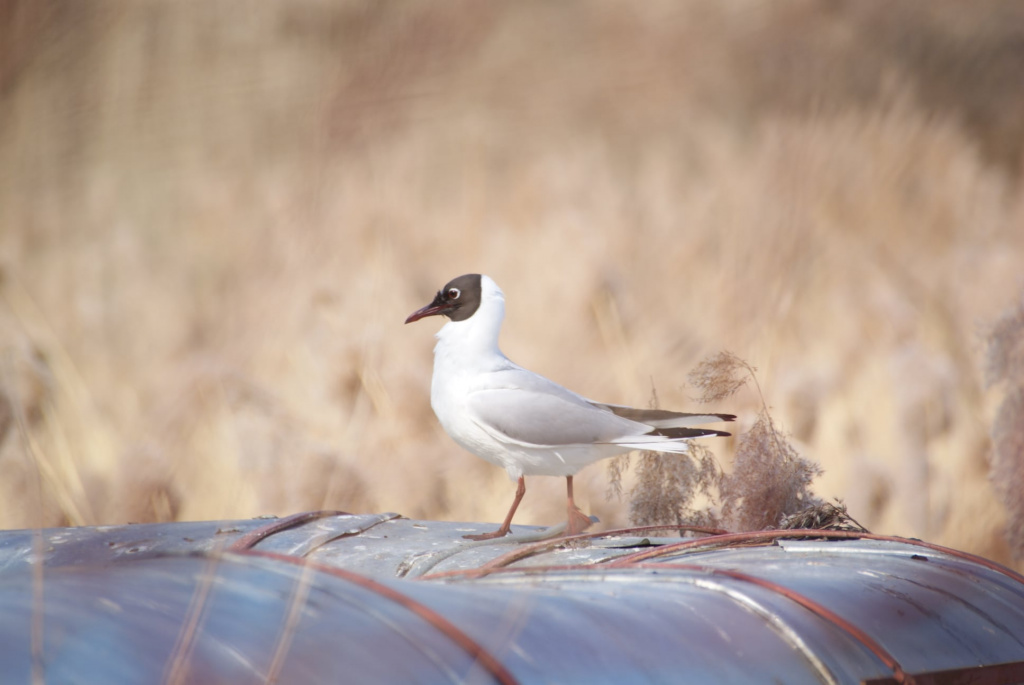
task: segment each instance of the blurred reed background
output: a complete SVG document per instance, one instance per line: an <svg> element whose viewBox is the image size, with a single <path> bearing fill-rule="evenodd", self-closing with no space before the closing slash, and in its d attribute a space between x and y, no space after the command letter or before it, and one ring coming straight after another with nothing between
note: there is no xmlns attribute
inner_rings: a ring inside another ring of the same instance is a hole
<svg viewBox="0 0 1024 685"><path fill-rule="evenodd" d="M1024 6L1012 0L710 1L441 3L305 0L265 1L0 0L0 525L4 528L243 517L326 507L455 520L500 520L514 491L504 472L462 451L442 433L428 405L435 320L404 328L402 319L451 277L474 270L492 275L508 296L503 349L510 357L597 400L646 405L654 386L664 407L699 410L685 375L702 359L725 348L752 364L777 422L824 471L815 493L844 499L855 518L876 532L917 536L1007 561L1006 516L989 479L990 429L1002 392L982 384L986 331L1024 288ZM628 501L604 498L609 474L597 464L578 477L579 501L608 527L626 524ZM536 477L516 522L550 524L562 519L564 482ZM750 389L711 409L740 414L739 429L750 427L761 403ZM732 441L708 442L728 469Z"/></svg>

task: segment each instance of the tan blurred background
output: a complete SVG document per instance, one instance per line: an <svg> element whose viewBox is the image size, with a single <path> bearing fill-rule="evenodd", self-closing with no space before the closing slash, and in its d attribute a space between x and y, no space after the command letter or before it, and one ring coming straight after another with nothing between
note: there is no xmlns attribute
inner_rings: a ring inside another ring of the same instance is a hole
<svg viewBox="0 0 1024 685"><path fill-rule="evenodd" d="M766 402L804 455L823 465L815 492L843 498L856 518L876 532L918 536L1006 561L1005 516L988 480L989 429L1001 391L982 386L985 328L1019 297L1024 281L1024 7L1015 1L860 0L441 3L305 0L263 1L0 0L0 440L0 527L19 527L245 517L328 507L454 520L500 520L514 491L504 472L463 452L442 433L428 406L435 319L404 327L403 319L453 276L476 270L493 276L508 296L503 348L512 359L598 400L646 405L655 386L663 407L694 409L685 374L706 356L726 348L756 366ZM578 477L581 504L609 527L627 523L628 501L606 498L607 469L595 464ZM555 523L563 515L563 482L533 478L517 523ZM745 391L714 410L736 412L749 427L760 405L755 393ZM727 468L733 441L709 442Z"/></svg>

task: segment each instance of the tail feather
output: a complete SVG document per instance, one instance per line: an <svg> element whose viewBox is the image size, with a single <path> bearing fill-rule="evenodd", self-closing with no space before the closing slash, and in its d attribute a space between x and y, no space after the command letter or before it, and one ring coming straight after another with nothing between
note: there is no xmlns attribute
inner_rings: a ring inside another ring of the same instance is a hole
<svg viewBox="0 0 1024 685"><path fill-rule="evenodd" d="M633 450L652 451L665 453L684 454L688 453L689 449L688 441L684 440L673 441L661 438L654 440L643 440L646 436L634 436L630 438L614 441L615 445Z"/></svg>
<svg viewBox="0 0 1024 685"><path fill-rule="evenodd" d="M616 445L632 449L681 454L687 453L689 449L688 441L693 438L717 436L725 437L732 435L726 432L709 429L677 428L654 429L647 434L628 436L612 441Z"/></svg>

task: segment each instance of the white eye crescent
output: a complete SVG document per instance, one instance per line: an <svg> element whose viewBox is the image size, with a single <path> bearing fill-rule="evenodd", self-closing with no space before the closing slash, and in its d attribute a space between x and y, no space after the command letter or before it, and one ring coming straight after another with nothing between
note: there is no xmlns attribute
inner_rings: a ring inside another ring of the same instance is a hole
<svg viewBox="0 0 1024 685"><path fill-rule="evenodd" d="M448 299L452 300L456 300L460 297L461 293L459 289L452 287L447 292Z"/></svg>

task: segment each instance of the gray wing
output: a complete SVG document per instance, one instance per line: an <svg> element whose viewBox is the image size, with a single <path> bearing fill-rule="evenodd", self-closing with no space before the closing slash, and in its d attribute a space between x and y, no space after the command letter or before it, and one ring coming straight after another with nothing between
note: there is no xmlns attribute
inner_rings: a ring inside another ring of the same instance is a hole
<svg viewBox="0 0 1024 685"><path fill-rule="evenodd" d="M532 445L553 446L613 442L626 436L641 435L650 431L648 427L618 416L608 410L598 407L572 392L532 372L517 369L494 374L490 387L473 392L468 399L468 405L473 417L481 426L514 442Z"/></svg>
<svg viewBox="0 0 1024 685"><path fill-rule="evenodd" d="M736 419L736 415L713 413L705 414L680 412L658 409L642 409L619 405L591 402L595 406L610 411L623 418L659 428L693 427L706 423L732 421Z"/></svg>

